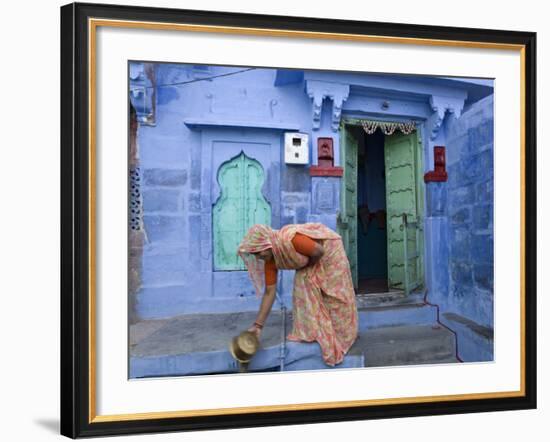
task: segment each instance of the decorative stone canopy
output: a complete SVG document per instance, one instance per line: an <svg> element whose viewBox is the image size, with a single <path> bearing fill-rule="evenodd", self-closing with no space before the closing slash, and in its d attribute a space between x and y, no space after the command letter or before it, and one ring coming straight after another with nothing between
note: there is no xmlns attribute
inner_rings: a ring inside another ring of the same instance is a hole
<svg viewBox="0 0 550 442"><path fill-rule="evenodd" d="M337 132L343 111L355 116L363 115L389 121L424 121L430 141L435 141L446 116L452 114L458 119L469 99L474 102L491 92L490 86L468 79L439 77L427 83L422 77L406 76L402 79L396 79L394 75L390 76L379 74L351 73L340 75L338 83L334 82L330 72L314 71L305 71L304 75L305 91L312 101L312 129L319 130L321 123L321 115L324 99L329 97L332 101L331 118L331 129Z"/></svg>

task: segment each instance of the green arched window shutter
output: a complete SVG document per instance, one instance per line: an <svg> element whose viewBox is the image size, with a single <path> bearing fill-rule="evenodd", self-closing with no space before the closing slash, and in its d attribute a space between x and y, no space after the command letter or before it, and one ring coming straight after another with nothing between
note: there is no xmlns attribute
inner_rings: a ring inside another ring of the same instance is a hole
<svg viewBox="0 0 550 442"><path fill-rule="evenodd" d="M255 224L264 224L271 225L271 209L269 204L261 193L261 188L265 179L263 168L258 161L250 158L242 152L238 156L220 166L217 177L221 192L220 197L213 207L213 230L214 270L244 270L245 266L237 253L238 246L249 228Z"/></svg>

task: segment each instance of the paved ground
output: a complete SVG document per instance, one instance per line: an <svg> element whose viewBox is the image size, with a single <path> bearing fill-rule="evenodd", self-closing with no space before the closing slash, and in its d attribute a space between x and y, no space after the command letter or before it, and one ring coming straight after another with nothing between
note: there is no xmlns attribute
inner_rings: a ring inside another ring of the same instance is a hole
<svg viewBox="0 0 550 442"><path fill-rule="evenodd" d="M131 355L141 357L212 351L227 350L233 337L250 327L256 318L256 312L238 312L240 313L217 314L197 314L180 316L166 320L144 321L130 327L131 345ZM261 347L268 347L277 345L281 342L282 334L282 314L278 311L272 311L264 327L261 338ZM287 324L290 324L291 318L287 312Z"/></svg>

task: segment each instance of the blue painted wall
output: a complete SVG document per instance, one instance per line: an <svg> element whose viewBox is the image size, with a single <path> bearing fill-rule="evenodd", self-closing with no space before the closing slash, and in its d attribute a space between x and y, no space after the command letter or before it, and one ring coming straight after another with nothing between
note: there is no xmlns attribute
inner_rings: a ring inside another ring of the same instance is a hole
<svg viewBox="0 0 550 442"><path fill-rule="evenodd" d="M473 104L460 118L449 118L445 125L448 183L430 183L433 210L440 210L446 221L447 230L440 239L442 264L438 271L448 274L442 279L448 281L448 288L443 287L434 292L434 299L442 305L446 323L458 332L463 360L493 360L492 336L494 315L493 268L493 175L494 171L493 156L494 152L493 137L494 118L493 113L493 94ZM474 323L459 320L465 318Z"/></svg>
<svg viewBox="0 0 550 442"><path fill-rule="evenodd" d="M480 324L492 326L493 322L493 132L493 97L490 96L472 106L459 120L450 119L446 128L448 152L448 171L449 177L447 194L450 235L450 293L449 306L463 313Z"/></svg>
<svg viewBox="0 0 550 442"><path fill-rule="evenodd" d="M442 94L448 99L461 100L471 108L456 122L450 121L445 130L449 137L448 156L450 179L438 192L428 192L428 198L439 195L437 205L449 204L439 216L454 230L448 247L426 238L436 245L430 259L439 262L449 261L448 283L432 289L434 295L483 324L490 323L492 279L491 257L485 246L492 242L492 207L489 199L488 175L482 181L469 167L479 168L478 161L486 165L489 153L486 109L489 101L470 103L466 97L487 95L489 88L472 82L436 78L432 82L408 76L391 76L233 67L172 64L152 64L145 70L142 63L132 63L130 71L130 97L138 112L139 129L137 134L143 210L142 227L144 234L141 286L136 299L136 313L142 319L166 317L187 313L255 310L259 305L246 271L214 272L212 262L212 206L220 194L216 174L219 167L242 151L262 165L267 178L261 190L271 206L273 228L291 223L322 222L335 230L340 197L340 177L310 177L308 166L284 164L283 137L286 131L309 134L310 164L316 164L317 138L329 136L334 140L335 165L339 165L339 120L341 116L404 120L415 119L423 132L434 111L430 94ZM282 271L279 289L288 308L291 304L293 271ZM462 282L484 301L481 308L461 286Z"/></svg>
<svg viewBox="0 0 550 442"><path fill-rule="evenodd" d="M258 69L208 81L195 81L206 76L216 76L238 71L242 68L162 64L156 64L155 68L157 91L154 125L140 125L138 136L142 178L143 224L146 236L143 252L142 286L137 298L137 312L141 318L156 318L194 312L217 312L256 309L258 304L246 271L212 272L212 225L211 210L221 191L215 176L219 167L242 151L260 162L266 175L262 190L272 209L272 226L276 228L284 224L306 222L310 213L311 180L307 166L281 166L284 121L290 121L289 131L311 131L310 101L303 91L303 82L274 86L276 70ZM242 127L242 121L250 123L250 127ZM289 306L289 286L285 298ZM217 125L223 119L227 124Z"/></svg>

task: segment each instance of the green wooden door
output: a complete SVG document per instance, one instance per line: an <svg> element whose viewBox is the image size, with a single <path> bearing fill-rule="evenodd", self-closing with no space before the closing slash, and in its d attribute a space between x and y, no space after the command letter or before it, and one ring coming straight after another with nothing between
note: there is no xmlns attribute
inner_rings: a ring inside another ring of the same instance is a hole
<svg viewBox="0 0 550 442"><path fill-rule="evenodd" d="M220 197L213 207L213 228L214 270L245 270L244 264L237 254L238 245L249 228L255 224L264 224L271 225L271 208L261 192L261 188L265 178L263 169L259 162L241 153L239 156L221 165L219 169L217 178L221 191Z"/></svg>
<svg viewBox="0 0 550 442"><path fill-rule="evenodd" d="M417 132L408 135L397 133L385 137L385 164L386 186L387 226L388 271L388 283L390 287L405 290L407 293L422 283L422 248L421 239L420 204L419 179L417 167L417 160L419 141ZM407 242L407 246L405 250L405 237Z"/></svg>
<svg viewBox="0 0 550 442"><path fill-rule="evenodd" d="M357 180L358 142L350 132L348 127L344 125L340 132L340 147L341 163L343 166L343 173L341 190L340 195L340 212L338 216L337 229L342 238L346 252L350 265L354 287L358 286L357 244Z"/></svg>

